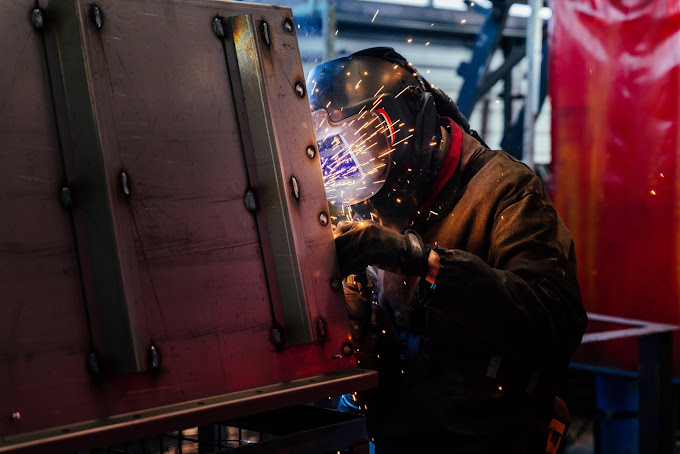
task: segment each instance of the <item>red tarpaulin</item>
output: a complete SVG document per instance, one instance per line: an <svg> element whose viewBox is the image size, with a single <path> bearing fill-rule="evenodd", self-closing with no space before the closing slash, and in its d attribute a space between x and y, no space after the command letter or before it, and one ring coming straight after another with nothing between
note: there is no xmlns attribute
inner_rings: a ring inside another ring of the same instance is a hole
<svg viewBox="0 0 680 454"><path fill-rule="evenodd" d="M680 151L680 0L556 0L552 2L553 18L550 29L550 93L552 105L552 139L555 204L576 241L580 284L587 311L664 323L680 324ZM619 342L608 346L598 346L594 358L601 364L634 369L637 363L635 353ZM676 338L674 358L680 358L680 345ZM680 362L676 360L676 376Z"/></svg>

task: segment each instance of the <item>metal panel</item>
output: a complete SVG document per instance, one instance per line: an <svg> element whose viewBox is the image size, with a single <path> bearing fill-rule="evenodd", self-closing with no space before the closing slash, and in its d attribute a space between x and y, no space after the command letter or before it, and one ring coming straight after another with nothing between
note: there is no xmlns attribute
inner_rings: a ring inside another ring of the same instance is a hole
<svg viewBox="0 0 680 454"><path fill-rule="evenodd" d="M2 199L11 222L8 230L2 224L3 269L10 269L11 283L3 281L2 332L10 341L0 343L0 416L21 413L21 420L0 417L0 450L21 433L38 446L49 442L42 430L89 420L107 421L123 415L226 394L318 375L327 376L356 368L354 358L344 354L350 331L336 274L331 224L319 220L327 208L307 98L296 91L298 82L304 87L302 68L290 9L245 3L105 0L94 5L83 0L55 0L43 6L44 31L37 31L30 22L31 5L2 5L2 49L17 71L1 74L2 116L15 115L23 99L40 98L21 115L2 122L2 139L10 138L9 159L3 157L3 196L20 187L14 199ZM241 54L255 67L238 69L247 62L229 57L223 45L213 28L216 16L238 25L247 14L251 38L241 41L257 54ZM334 392L355 391L375 384L375 375L349 376ZM73 193L73 220L56 197L63 185ZM39 270L30 266L41 248L58 252ZM303 387L294 395L298 402L311 401L315 389ZM253 189L258 207L251 214L244 196ZM159 419L175 428L188 414ZM47 64L41 65L41 34L45 39ZM86 365L96 351L98 360L88 375ZM269 408L295 402L271 400ZM33 149L48 150L38 161ZM47 102L55 98L53 118ZM268 23L267 39L260 26ZM252 95L245 83L256 84ZM239 81L229 73L237 68ZM58 160L61 143L63 164Z"/></svg>

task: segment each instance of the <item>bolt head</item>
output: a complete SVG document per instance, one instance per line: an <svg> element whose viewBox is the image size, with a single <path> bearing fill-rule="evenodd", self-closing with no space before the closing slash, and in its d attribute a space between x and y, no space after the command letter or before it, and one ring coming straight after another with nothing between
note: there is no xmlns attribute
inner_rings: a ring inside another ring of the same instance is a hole
<svg viewBox="0 0 680 454"><path fill-rule="evenodd" d="M280 329L275 327L271 329L270 335L270 339L273 344L278 347L282 346L283 344L283 336L280 330Z"/></svg>
<svg viewBox="0 0 680 454"><path fill-rule="evenodd" d="M328 225L329 220L328 216L325 212L321 212L319 216L319 221L322 226L324 226Z"/></svg>
<svg viewBox="0 0 680 454"><path fill-rule="evenodd" d="M349 343L345 343L343 346L342 352L343 356L347 357L351 357L354 353L354 350L351 344Z"/></svg>
<svg viewBox="0 0 680 454"><path fill-rule="evenodd" d="M308 146L306 150L306 153L309 159L314 159L316 155L316 151L314 147L312 146Z"/></svg>
<svg viewBox="0 0 680 454"><path fill-rule="evenodd" d="M33 8L31 16L31 20L33 24L35 29L39 30L43 30L44 28L44 20L42 12L43 11L39 8Z"/></svg>
<svg viewBox="0 0 680 454"><path fill-rule="evenodd" d="M223 22L221 17L215 17L212 23L213 31L218 38L223 39L225 38L224 27Z"/></svg>
<svg viewBox="0 0 680 454"><path fill-rule="evenodd" d="M304 98L305 94L305 89L301 82L297 82L294 87L295 91L299 98Z"/></svg>
<svg viewBox="0 0 680 454"><path fill-rule="evenodd" d="M90 352L87 357L87 364L88 370L93 377L99 378L101 374L101 368L97 354L94 352Z"/></svg>
<svg viewBox="0 0 680 454"><path fill-rule="evenodd" d="M19 411L17 411L10 414L10 419L14 421L19 421L22 419L21 414Z"/></svg>
<svg viewBox="0 0 680 454"><path fill-rule="evenodd" d="M161 362L161 357L159 349L154 345L149 346L149 359L150 365L152 370L157 370L160 368Z"/></svg>
<svg viewBox="0 0 680 454"><path fill-rule="evenodd" d="M318 337L322 339L326 337L327 333L326 324L323 318L318 318L317 321L317 333Z"/></svg>
<svg viewBox="0 0 680 454"><path fill-rule="evenodd" d="M72 198L70 188L69 188L65 186L61 188L60 193L60 200L64 207L67 208L71 208L72 206Z"/></svg>
<svg viewBox="0 0 680 454"><path fill-rule="evenodd" d="M294 30L294 28L292 20L288 18L286 18L283 23L283 27L286 32L288 33L292 33Z"/></svg>
<svg viewBox="0 0 680 454"><path fill-rule="evenodd" d="M292 176L290 182L294 197L298 201L300 197L300 191L298 182L295 176Z"/></svg>
<svg viewBox="0 0 680 454"><path fill-rule="evenodd" d="M255 212L257 208L256 199L254 191L249 189L246 193L245 197L244 198L244 202L246 207L249 212L253 213Z"/></svg>
<svg viewBox="0 0 680 454"><path fill-rule="evenodd" d="M95 25L98 29L101 29L103 24L101 12L97 5L92 5L91 10L92 19Z"/></svg>
<svg viewBox="0 0 680 454"><path fill-rule="evenodd" d="M261 26L263 37L265 42L268 46L272 43L271 42L269 31L269 27L267 23L268 22L262 21Z"/></svg>

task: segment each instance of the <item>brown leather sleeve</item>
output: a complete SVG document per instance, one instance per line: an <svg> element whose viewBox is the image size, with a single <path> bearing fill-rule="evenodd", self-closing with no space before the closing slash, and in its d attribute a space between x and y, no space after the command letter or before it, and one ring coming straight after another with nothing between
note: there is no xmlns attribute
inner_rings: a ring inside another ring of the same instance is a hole
<svg viewBox="0 0 680 454"><path fill-rule="evenodd" d="M586 317L576 276L576 266L571 237L548 200L539 194L528 193L500 207L491 229L489 256L487 261L473 254L460 250L438 250L441 256L440 269L436 282L437 287L432 302L433 308L437 314L475 332L488 343L490 348L504 355L541 364L564 367L579 344L586 325Z"/></svg>

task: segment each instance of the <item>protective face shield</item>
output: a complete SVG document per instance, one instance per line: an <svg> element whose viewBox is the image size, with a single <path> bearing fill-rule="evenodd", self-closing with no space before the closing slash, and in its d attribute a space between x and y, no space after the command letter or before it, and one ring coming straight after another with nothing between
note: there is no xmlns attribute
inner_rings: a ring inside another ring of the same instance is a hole
<svg viewBox="0 0 680 454"><path fill-rule="evenodd" d="M363 219L373 219L399 229L405 228L416 216L417 210L430 186L431 180L438 170L434 157L441 140L439 120L432 95L425 89L424 80L399 54L388 48L376 48L363 51L322 64L310 72L307 83L326 189L330 202L337 206L348 206Z"/></svg>
<svg viewBox="0 0 680 454"><path fill-rule="evenodd" d="M334 205L347 207L365 201L374 195L383 187L392 164L391 158L394 128L389 119L384 113L365 110L336 123L332 121L325 109L319 109L312 113L323 177L328 200Z"/></svg>

